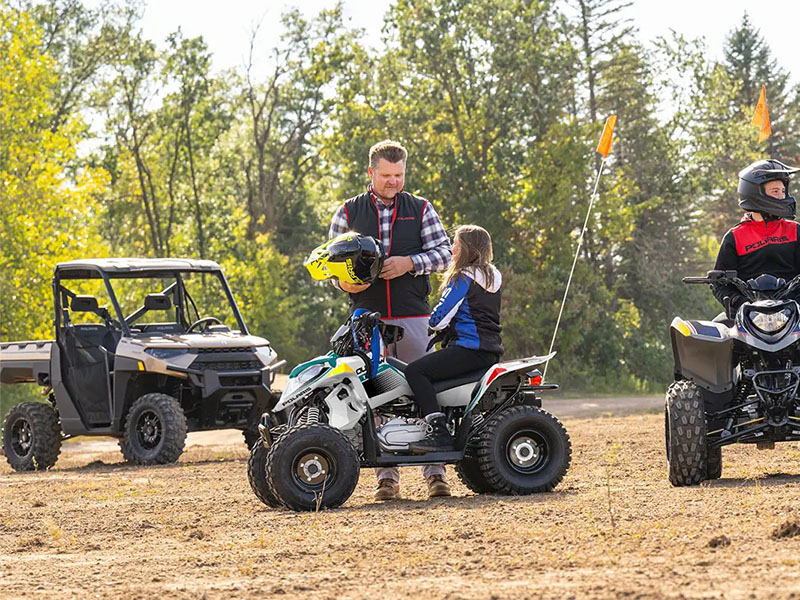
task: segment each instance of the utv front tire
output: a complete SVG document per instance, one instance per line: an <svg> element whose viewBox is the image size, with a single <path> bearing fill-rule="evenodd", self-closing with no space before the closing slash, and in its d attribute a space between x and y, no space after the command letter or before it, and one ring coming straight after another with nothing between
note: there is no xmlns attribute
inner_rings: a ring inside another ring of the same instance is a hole
<svg viewBox="0 0 800 600"><path fill-rule="evenodd" d="M694 382L683 380L672 383L667 392L665 406L665 437L669 480L673 486L682 486L697 485L707 478L708 468L708 451L706 443L706 429L704 403L701 390ZM721 459L719 466L721 472Z"/></svg>
<svg viewBox="0 0 800 600"><path fill-rule="evenodd" d="M60 453L61 443L61 430L57 413L50 405L36 402L23 402L13 407L6 417L3 428L3 445L7 462L15 471L45 470L54 466Z"/></svg>
<svg viewBox="0 0 800 600"><path fill-rule="evenodd" d="M127 461L142 465L175 463L183 452L187 433L187 424L183 410L176 399L165 394L154 393L142 396L132 405L127 415L124 429L125 437L120 443L123 454Z"/></svg>
<svg viewBox="0 0 800 600"><path fill-rule="evenodd" d="M358 481L360 465L357 453L351 442L339 431L325 424L316 423L292 427L277 439L271 447L266 457L266 477L274 497L287 508L297 511L311 511L340 506L350 497Z"/></svg>
<svg viewBox="0 0 800 600"><path fill-rule="evenodd" d="M524 405L511 407L490 418L478 439L477 460L486 481L496 493L520 495L551 491L563 478L571 462L571 442L568 434L558 419L549 413L537 407Z"/></svg>

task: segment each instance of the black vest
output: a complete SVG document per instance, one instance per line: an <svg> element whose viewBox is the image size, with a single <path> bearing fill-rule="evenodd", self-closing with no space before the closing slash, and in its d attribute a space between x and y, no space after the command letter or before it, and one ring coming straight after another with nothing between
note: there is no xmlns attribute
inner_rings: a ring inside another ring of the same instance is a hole
<svg viewBox="0 0 800 600"><path fill-rule="evenodd" d="M371 193L368 192L345 201L345 208L349 227L360 234L372 236L381 240L387 256L408 256L423 252L421 235L422 219L427 201L403 191L396 196L389 240L382 239L380 230L378 209ZM350 311L361 308L379 312L384 318L426 316L430 314L428 296L431 290L428 275L413 276L410 272L398 277L390 280L378 279L367 289L357 294L350 294Z"/></svg>

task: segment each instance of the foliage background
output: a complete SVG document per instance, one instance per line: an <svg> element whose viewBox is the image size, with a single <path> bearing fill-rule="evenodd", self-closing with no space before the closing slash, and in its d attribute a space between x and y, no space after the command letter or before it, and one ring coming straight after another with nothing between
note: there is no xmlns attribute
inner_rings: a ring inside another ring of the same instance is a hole
<svg viewBox="0 0 800 600"><path fill-rule="evenodd" d="M789 72L772 58L767 42L745 16L727 38L722 62L713 61L701 42L673 36L646 48L637 42L618 0L397 0L385 17L383 49L377 53L360 44L361 32L346 27L339 7L305 20L298 11L284 14L283 35L267 56L256 56L255 31L248 65L237 71L213 72L205 40L172 33L163 52L140 32L141 4L109 0L90 9L77 0L1 0L0 13L0 341L53 337L50 280L55 262L89 256L180 256L209 258L222 263L251 331L266 337L290 365L326 349L327 337L346 313L346 300L331 287L309 281L301 261L324 237L337 204L365 189L368 147L381 138L400 139L410 151L406 189L432 200L447 227L477 222L493 233L497 264L504 274L503 336L509 357L547 351L600 158L593 153L606 116L619 114L615 142L605 170L557 340L551 378L572 392L659 391L672 375L667 329L672 316L711 317L718 309L705 289L681 287L680 278L710 269L721 234L738 220L736 172L749 162L767 156L800 165L800 86L789 86ZM774 134L760 146L749 120L762 83L766 84ZM1 386L0 410L29 393L26 386ZM270 64L268 75L257 77L254 64Z"/></svg>

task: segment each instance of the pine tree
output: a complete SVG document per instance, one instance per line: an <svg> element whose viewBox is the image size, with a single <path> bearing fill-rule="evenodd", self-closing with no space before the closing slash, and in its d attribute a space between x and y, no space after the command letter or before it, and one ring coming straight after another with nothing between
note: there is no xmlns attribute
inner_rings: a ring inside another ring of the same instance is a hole
<svg viewBox="0 0 800 600"><path fill-rule="evenodd" d="M789 74L780 66L772 54L768 44L759 31L752 24L749 17L745 11L740 24L728 34L723 52L723 66L732 80L740 82L740 88L735 97L737 114L743 119L750 119L762 87L766 85L767 99L772 126L772 134L764 143L767 154L771 157L786 161L796 149L798 132L790 133L791 119L796 118L797 107L788 101L792 92L788 89Z"/></svg>

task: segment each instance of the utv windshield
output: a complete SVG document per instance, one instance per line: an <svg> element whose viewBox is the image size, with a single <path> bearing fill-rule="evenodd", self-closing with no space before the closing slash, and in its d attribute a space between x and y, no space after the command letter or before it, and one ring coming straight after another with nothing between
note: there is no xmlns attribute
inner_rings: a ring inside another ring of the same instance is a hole
<svg viewBox="0 0 800 600"><path fill-rule="evenodd" d="M60 284L62 299L62 314L65 321L75 323L75 319L104 321L106 325L118 329L123 329L122 320L133 336L142 337L158 335L197 334L245 329L221 272L169 271L152 271L145 273L107 273L107 281L119 306L120 318L116 319L104 308L114 303L105 301L110 295L104 282L97 279L71 279ZM75 297L81 297L78 305L87 304L87 298L96 298L99 311L84 310L79 315L74 311L69 310Z"/></svg>

